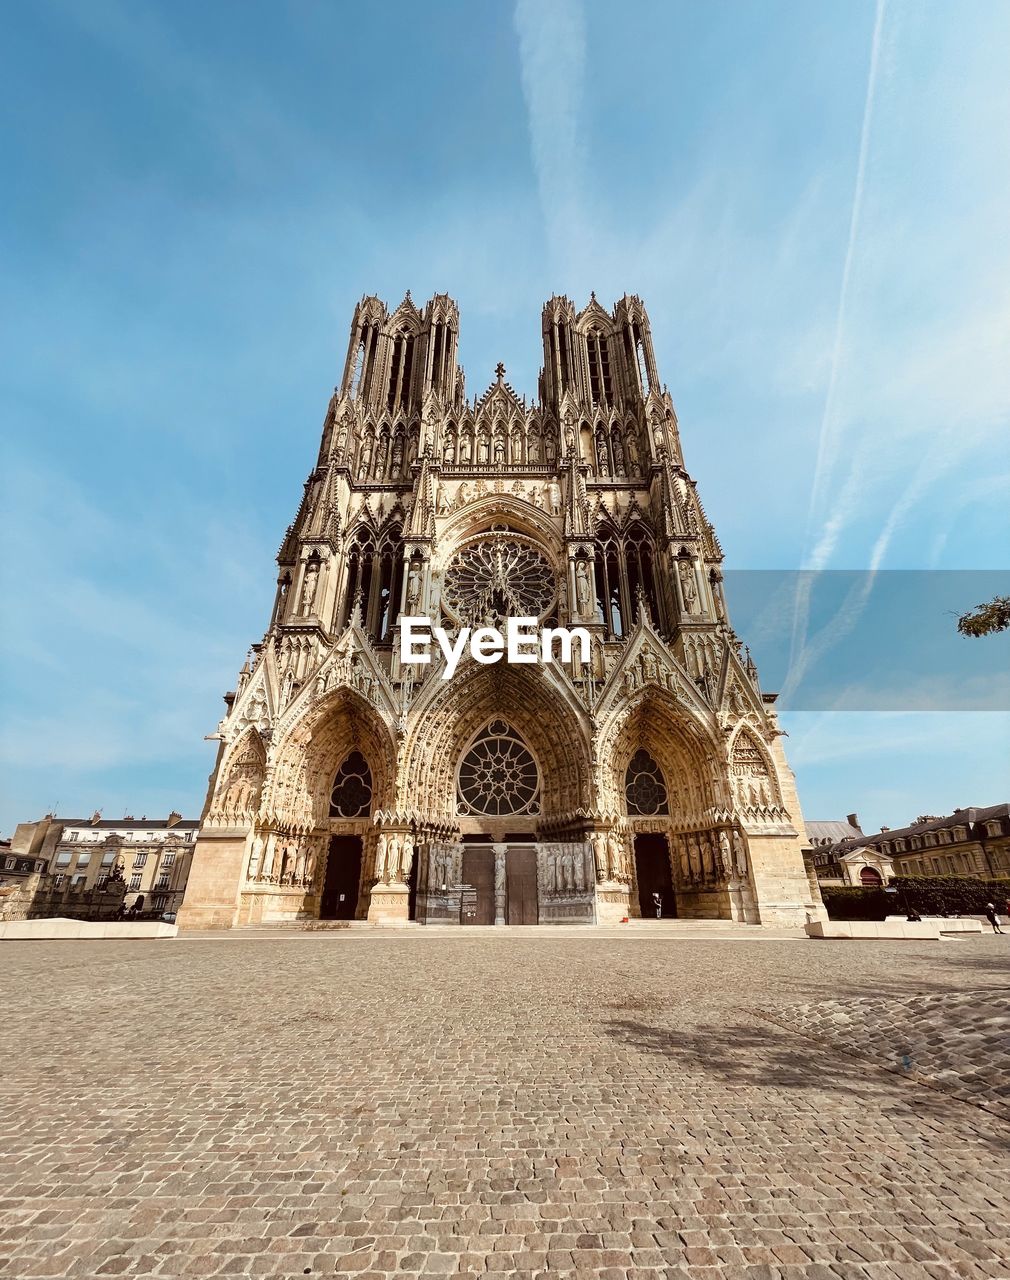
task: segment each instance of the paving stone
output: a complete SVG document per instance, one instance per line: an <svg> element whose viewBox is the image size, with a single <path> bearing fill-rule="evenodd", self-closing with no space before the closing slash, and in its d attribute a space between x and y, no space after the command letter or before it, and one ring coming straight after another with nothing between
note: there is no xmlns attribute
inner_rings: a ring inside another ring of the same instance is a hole
<svg viewBox="0 0 1010 1280"><path fill-rule="evenodd" d="M345 930L304 935L264 930L219 939L192 937L168 943L5 944L5 1066L0 1082L0 1266L9 1277L265 1276L451 1276L744 1277L748 1280L1006 1277L1010 1246L1006 1067L997 1060L1008 1000L999 939L904 944L707 940L476 931L455 936ZM899 1046L912 1046L916 1070L892 1071Z"/></svg>

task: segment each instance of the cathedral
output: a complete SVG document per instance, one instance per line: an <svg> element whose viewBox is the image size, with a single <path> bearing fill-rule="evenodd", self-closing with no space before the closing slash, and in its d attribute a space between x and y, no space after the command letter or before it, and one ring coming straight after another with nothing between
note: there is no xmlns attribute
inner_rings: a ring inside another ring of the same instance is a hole
<svg viewBox="0 0 1010 1280"><path fill-rule="evenodd" d="M512 389L501 363L484 393L468 400L458 359L459 313L453 299L439 294L419 309L408 294L394 311L372 296L355 309L343 374L326 410L319 453L280 549L275 601L264 639L251 647L216 733L218 747L179 924L192 929L313 920L459 925L598 924L633 918L710 918L762 924L800 924L824 911L804 861L805 829L775 710L731 621L723 589L722 551L685 464L673 401L657 372L648 317L639 297L624 296L609 313L594 297L580 312L568 298L551 298L542 312L543 365L534 402ZM449 677L438 645L425 666L403 662L399 632L406 617L425 618L450 636L517 617L588 632L589 643L522 663L479 661L465 651Z"/></svg>

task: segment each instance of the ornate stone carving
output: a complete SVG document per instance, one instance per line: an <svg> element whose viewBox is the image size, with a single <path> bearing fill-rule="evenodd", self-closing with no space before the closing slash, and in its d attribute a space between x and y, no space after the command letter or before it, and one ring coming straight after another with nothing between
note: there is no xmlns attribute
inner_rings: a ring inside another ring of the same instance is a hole
<svg viewBox="0 0 1010 1280"><path fill-rule="evenodd" d="M792 815L783 803L781 744L773 712L761 696L756 670L726 638L720 549L683 461L673 403L657 378L646 311L638 298L624 297L609 314L595 300L583 311L556 297L543 309L544 365L537 401L527 404L500 374L482 395L467 398L457 359L459 316L452 300L439 295L419 310L408 297L391 312L376 298L356 308L348 368L326 414L322 451L281 549L277 591L268 631L243 667L219 731L221 749L205 825L238 840L244 857L235 894L277 895L271 915L319 911L319 870L330 838L362 841L362 919L373 901L382 919L406 911L415 873L419 893L462 882L462 833L500 844L505 830L536 840L539 894L574 921L592 900L620 920L635 882L636 833L662 833L670 842L677 892L689 893L695 913L728 911L718 894L727 880L803 919L808 891ZM457 628L519 615L590 631L590 661L487 668L465 659L447 682L440 656L427 667L408 670L399 663L396 641L400 610ZM194 921L218 893L210 844L190 875ZM779 842L773 859L754 843L766 835ZM496 863L496 918L505 865Z"/></svg>

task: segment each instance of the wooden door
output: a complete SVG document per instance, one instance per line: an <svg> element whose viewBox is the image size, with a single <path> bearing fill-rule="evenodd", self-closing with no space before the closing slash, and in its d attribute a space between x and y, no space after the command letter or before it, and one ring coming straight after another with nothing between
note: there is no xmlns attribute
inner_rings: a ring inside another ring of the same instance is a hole
<svg viewBox="0 0 1010 1280"><path fill-rule="evenodd" d="M320 919L355 919L361 871L362 853L362 839L357 836L336 835L331 837L320 907Z"/></svg>
<svg viewBox="0 0 1010 1280"><path fill-rule="evenodd" d="M638 834L634 840L634 852L640 909L643 920L657 919L657 912L653 894L658 893L661 900L662 918L668 919L676 917L676 900L673 892L668 844L665 836L658 833Z"/></svg>
<svg viewBox="0 0 1010 1280"><path fill-rule="evenodd" d="M507 919L508 925L538 925L537 869L535 848L528 846L510 846L506 856Z"/></svg>
<svg viewBox="0 0 1010 1280"><path fill-rule="evenodd" d="M460 923L476 925L493 925L495 916L494 855L492 848L484 846L464 846L462 862L463 885L470 886L475 892L475 900L471 899L473 905L468 908L465 899Z"/></svg>

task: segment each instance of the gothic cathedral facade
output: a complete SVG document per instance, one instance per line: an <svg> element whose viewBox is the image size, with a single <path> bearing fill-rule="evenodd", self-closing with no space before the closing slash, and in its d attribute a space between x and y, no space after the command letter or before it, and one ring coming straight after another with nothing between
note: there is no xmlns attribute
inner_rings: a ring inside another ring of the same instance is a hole
<svg viewBox="0 0 1010 1280"><path fill-rule="evenodd" d="M640 298L624 296L609 314L594 298L579 312L568 298L551 298L542 313L544 364L532 405L509 386L502 365L485 393L468 401L458 360L457 304L440 294L419 310L408 295L393 312L372 296L355 309L344 372L327 408L318 458L279 551L276 598L266 635L250 651L217 732L218 750L179 924L192 929L312 919L461 924L603 923L656 915L796 925L823 911L804 864L805 830L773 705L730 623L721 574L722 551L685 466L674 405L657 373L648 318ZM402 664L398 631L404 616L428 617L449 635L518 615L589 632L589 647L523 665L463 658L449 680L437 645L427 666Z"/></svg>

